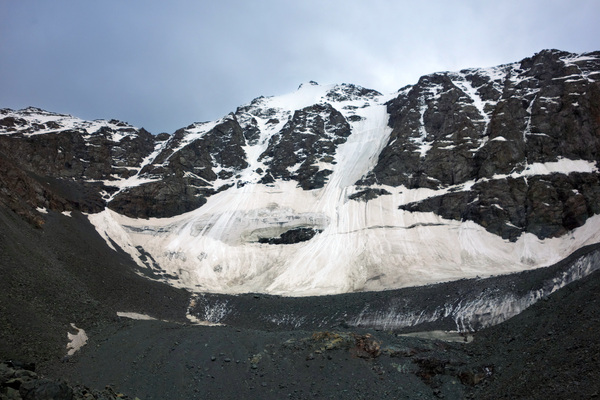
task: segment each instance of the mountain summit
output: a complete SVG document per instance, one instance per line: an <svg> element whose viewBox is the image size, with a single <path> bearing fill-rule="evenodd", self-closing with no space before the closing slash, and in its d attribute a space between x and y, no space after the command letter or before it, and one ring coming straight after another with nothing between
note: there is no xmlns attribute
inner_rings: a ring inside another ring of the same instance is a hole
<svg viewBox="0 0 600 400"><path fill-rule="evenodd" d="M260 292L288 295L324 294L397 288L530 269L555 263L582 246L600 241L600 186L598 164L600 149L600 52L576 54L555 50L546 50L519 62L490 68L476 68L428 75L390 95L350 84L320 85L311 81L288 95L258 98L218 120L192 124L169 135L154 135L119 121L89 121L32 108L17 111L0 109L0 202L37 226L43 227L47 212L83 212L114 251L126 251L146 275L193 291L229 293Z"/></svg>

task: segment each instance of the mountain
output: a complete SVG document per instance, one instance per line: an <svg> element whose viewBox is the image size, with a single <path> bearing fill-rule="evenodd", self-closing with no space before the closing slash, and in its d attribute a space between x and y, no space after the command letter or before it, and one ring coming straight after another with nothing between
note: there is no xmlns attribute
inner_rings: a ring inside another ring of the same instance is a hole
<svg viewBox="0 0 600 400"><path fill-rule="evenodd" d="M2 203L41 228L47 211L84 212L111 248L126 251L147 274L178 287L207 292L237 293L258 292L288 295L307 295L390 289L479 276L494 275L551 265L584 245L600 241L600 186L597 161L600 153L600 53L575 54L549 49L514 64L431 74L389 95L349 84L323 86L311 81L284 96L260 97L216 121L192 124L171 134L154 135L119 121L87 121L34 108L0 111L0 178Z"/></svg>
<svg viewBox="0 0 600 400"><path fill-rule="evenodd" d="M155 135L121 121L89 121L32 107L0 112L0 398L127 398L122 392L144 398L263 398L351 397L410 398L570 398L598 396L600 363L597 355L600 304L597 300L600 262L600 190L598 166L600 131L600 52L580 54L548 49L519 62L495 67L432 74L389 95L350 84L322 85L309 81L288 95L258 98L218 120L192 124L173 133ZM67 378L70 385L52 379Z"/></svg>

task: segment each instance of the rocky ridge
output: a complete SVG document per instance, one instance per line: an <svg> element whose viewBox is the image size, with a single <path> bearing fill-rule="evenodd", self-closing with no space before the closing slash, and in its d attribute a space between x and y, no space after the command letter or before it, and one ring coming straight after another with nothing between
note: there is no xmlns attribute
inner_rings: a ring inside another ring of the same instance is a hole
<svg viewBox="0 0 600 400"><path fill-rule="evenodd" d="M167 227L171 218L205 209L201 224L196 216L192 237L208 237L228 245L232 243L248 245L248 252L261 251L257 244L288 244L296 240L310 246L328 236L378 229L386 235L396 228L408 229L473 221L488 232L514 243L531 233L541 240L565 237L600 212L600 186L597 163L600 152L600 53L574 54L556 50L545 50L522 61L501 66L431 74L389 96L351 84L322 86L310 81L289 95L259 98L216 121L192 124L171 134L154 135L120 121L87 121L30 107L19 111L0 109L0 202L37 226L43 226L46 211L98 213L107 208L129 218L163 218ZM197 269L211 261L210 268L222 275L232 270L220 260L181 249L165 252L163 243L150 246L143 241L119 242L110 231L103 234L129 253L135 259L152 259L170 272ZM385 276L381 288L407 284L371 265L367 273L346 272L353 283L337 290L361 290ZM230 202L235 197L255 206L255 211L216 210L214 204ZM295 189L310 193L315 203L302 212L295 203L283 208L284 198L305 196ZM339 220L346 213L355 213L353 202L365 203L366 223ZM229 275L232 282L283 273L252 270L245 275ZM390 203L398 210L371 222L368 216ZM381 257L370 250L354 262L363 265ZM184 267L164 261L167 253L189 261ZM293 193L274 195L289 183L295 184ZM130 233L148 230L131 224L122 227ZM293 232L312 232L310 237ZM378 262L394 264L397 259ZM279 264L275 258L265 264ZM438 216L431 222L430 213Z"/></svg>
<svg viewBox="0 0 600 400"><path fill-rule="evenodd" d="M598 178L595 171L571 174L525 174L532 166L569 160L587 161L594 166L600 152L600 53L578 55L555 50L546 50L520 62L489 68L478 68L422 76L417 84L404 87L387 104L392 132L372 171L359 182L359 186L386 185L392 187L446 189L450 192L401 206L409 211L433 211L446 218L473 220L495 234L514 240L523 232L531 232L540 238L560 236L585 222L589 216L598 214ZM122 214L139 217L167 217L193 210L203 205L207 197L231 185L242 185L253 181L242 178L241 172L248 168L247 147L259 144L260 135L269 130L268 143L258 158L263 168L256 168L254 182L271 183L276 179L297 181L300 188L309 190L323 187L335 161L336 148L353 132L349 122L361 120L359 115L339 112L332 104L352 100L365 101L364 108L381 93L345 83L329 89L321 101L294 111L267 106L266 98L258 98L218 121L193 124L170 135L154 135L120 121L87 121L30 107L19 111L5 109L0 112L0 136L3 160L43 180L49 178L75 182L79 191L86 193L86 199L64 209L77 208L87 212L97 212L105 204ZM35 206L58 208L39 198ZM347 104L346 112L358 107ZM313 82L304 86L319 86Z"/></svg>
<svg viewBox="0 0 600 400"><path fill-rule="evenodd" d="M404 205L403 209L414 211L431 211L450 219L475 221L491 232L514 241L522 232L530 232L541 238L560 236L582 224L590 216L598 213L598 177L596 168L584 173L529 174L528 170L538 164L559 163L565 160L585 160L596 167L600 146L600 53L577 55L554 50L541 52L520 62L487 69L469 69L458 72L438 73L422 77L416 85L405 88L388 105L393 132L372 173L364 182L411 188L449 189L447 193Z"/></svg>

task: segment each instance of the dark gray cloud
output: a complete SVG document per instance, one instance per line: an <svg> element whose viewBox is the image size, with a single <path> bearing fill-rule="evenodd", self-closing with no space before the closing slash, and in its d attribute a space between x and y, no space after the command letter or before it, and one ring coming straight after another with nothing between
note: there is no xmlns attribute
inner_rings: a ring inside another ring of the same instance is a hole
<svg viewBox="0 0 600 400"><path fill-rule="evenodd" d="M0 0L0 107L20 108L31 105L88 119L117 118L148 129L154 133L171 132L192 122L216 119L257 96L282 94L294 90L302 81L315 80L321 83L351 82L389 93L427 73L478 66L490 66L519 60L545 48L556 48L576 52L600 50L599 4L597 0L567 2L542 0L489 2L475 1L432 1L422 2L370 0L323 1L307 0L293 2L269 0L252 2L224 0L218 2L133 0L92 2L75 0L31 1Z"/></svg>

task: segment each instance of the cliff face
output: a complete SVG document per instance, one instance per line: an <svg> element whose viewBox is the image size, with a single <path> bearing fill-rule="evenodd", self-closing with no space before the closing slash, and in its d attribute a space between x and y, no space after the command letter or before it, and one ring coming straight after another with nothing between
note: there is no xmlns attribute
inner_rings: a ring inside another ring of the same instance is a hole
<svg viewBox="0 0 600 400"><path fill-rule="evenodd" d="M161 269L170 283L200 290L231 292L260 291L287 294L317 294L369 289L377 290L524 269L553 263L581 246L600 239L593 219L600 213L600 185L597 164L600 151L600 53L574 54L548 49L517 63L495 67L431 74L389 96L350 84L322 86L310 81L288 95L256 99L219 120L188 125L171 135L154 135L119 121L86 121L33 108L0 111L0 202L40 228L46 211L84 211L110 245L117 244L144 268Z"/></svg>
<svg viewBox="0 0 600 400"><path fill-rule="evenodd" d="M155 137L143 129L137 129L118 121L83 121L67 115L57 114L31 107L20 111L0 110L0 163L2 170L2 183L0 201L16 212L39 225L43 223L39 209L48 209L61 212L77 210L85 212L99 212L106 207L106 195L118 189L110 184L125 180L135 174L135 168L154 148Z"/></svg>
<svg viewBox="0 0 600 400"><path fill-rule="evenodd" d="M598 213L598 176L593 168L588 171L571 171L572 161L587 161L591 167L597 162L600 148L600 94L597 80L600 76L598 54L578 56L558 51L545 51L518 63L494 68L465 70L458 73L435 74L421 78L417 85L407 88L396 98L388 103L392 133L389 144L381 154L369 180L395 186L403 185L408 188L455 189L455 191L402 206L409 211L433 211L446 218L475 221L491 232L514 241L523 232L530 232L541 238L560 236L584 223L588 217Z"/></svg>

